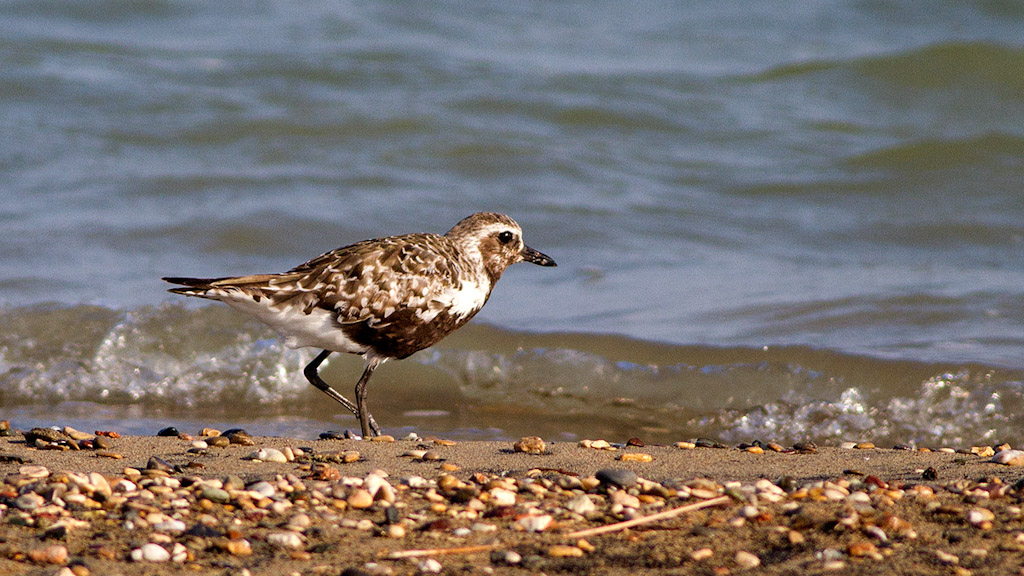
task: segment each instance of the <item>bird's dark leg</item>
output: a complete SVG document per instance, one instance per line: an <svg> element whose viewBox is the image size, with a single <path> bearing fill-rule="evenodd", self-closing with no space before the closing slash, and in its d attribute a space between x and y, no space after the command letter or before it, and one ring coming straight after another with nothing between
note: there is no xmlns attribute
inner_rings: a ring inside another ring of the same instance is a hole
<svg viewBox="0 0 1024 576"><path fill-rule="evenodd" d="M362 417L358 407L335 390L320 378L318 372L318 368L322 363L332 352L328 350L323 350L304 368L304 375L310 383L333 399L341 404L360 420L362 425ZM379 435L381 431L371 415L367 413L366 417L370 427ZM366 435L365 430L362 434Z"/></svg>
<svg viewBox="0 0 1024 576"><path fill-rule="evenodd" d="M373 431L373 435L380 435L380 431L376 424L368 412L365 404L367 384L373 372L378 365L379 361L372 359L368 361L365 369L355 388L357 409L361 427L361 431L364 437L369 437Z"/></svg>

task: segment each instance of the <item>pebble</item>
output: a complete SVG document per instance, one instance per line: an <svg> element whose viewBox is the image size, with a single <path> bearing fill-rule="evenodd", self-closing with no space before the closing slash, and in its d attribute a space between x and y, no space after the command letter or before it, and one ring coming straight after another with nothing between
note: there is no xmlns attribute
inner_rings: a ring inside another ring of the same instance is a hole
<svg viewBox="0 0 1024 576"><path fill-rule="evenodd" d="M226 437L217 435L217 436L208 437L205 441L207 445L211 447L224 448L230 445L230 440Z"/></svg>
<svg viewBox="0 0 1024 576"><path fill-rule="evenodd" d="M517 522L517 524L527 531L530 532L542 532L551 526L553 521L553 517L549 515L542 515L532 516L533 515L520 518Z"/></svg>
<svg viewBox="0 0 1024 576"><path fill-rule="evenodd" d="M510 551L494 551L491 555L491 562L496 564L517 565L522 561L522 556L517 552L509 550Z"/></svg>
<svg viewBox="0 0 1024 576"><path fill-rule="evenodd" d="M585 439L579 442L579 446L586 448L610 451L618 450L604 439L593 440Z"/></svg>
<svg viewBox="0 0 1024 576"><path fill-rule="evenodd" d="M943 564L950 565L954 565L959 564L959 557L953 554L940 550L935 550L934 553L937 559Z"/></svg>
<svg viewBox="0 0 1024 576"><path fill-rule="evenodd" d="M991 459L992 462L1009 466L1024 466L1024 451L1009 449L996 452Z"/></svg>
<svg viewBox="0 0 1024 576"><path fill-rule="evenodd" d="M355 490L348 496L347 501L349 506L355 509L363 509L368 508L372 505L374 500L372 495L366 490L362 488Z"/></svg>
<svg viewBox="0 0 1024 576"><path fill-rule="evenodd" d="M286 463L289 461L284 454L279 450L272 448L262 448L248 455L249 459L266 462L279 463Z"/></svg>
<svg viewBox="0 0 1024 576"><path fill-rule="evenodd" d="M700 561L710 558L715 554L711 548L700 548L690 553L690 558L695 561Z"/></svg>
<svg viewBox="0 0 1024 576"><path fill-rule="evenodd" d="M544 453L546 449L546 445L543 439L537 436L529 436L522 438L513 444L513 448L515 452L534 454L539 454Z"/></svg>
<svg viewBox="0 0 1024 576"><path fill-rule="evenodd" d="M571 511L584 516L596 510L596 506L591 498L585 494L580 494L567 502L564 506L567 509Z"/></svg>
<svg viewBox="0 0 1024 576"><path fill-rule="evenodd" d="M619 490L613 493L610 499L613 505L619 505L623 507L634 508L640 508L640 501L638 497L628 493L627 491Z"/></svg>
<svg viewBox="0 0 1024 576"><path fill-rule="evenodd" d="M41 549L33 550L28 553L29 558L34 562L38 563L55 564L65 564L69 556L66 547L61 545L55 545L46 547Z"/></svg>
<svg viewBox="0 0 1024 576"><path fill-rule="evenodd" d="M595 477L602 483L600 484L615 486L622 488L629 488L634 486L637 482L638 478L636 474L630 470L615 468L607 468L596 471Z"/></svg>
<svg viewBox="0 0 1024 576"><path fill-rule="evenodd" d="M432 558L427 558L427 559L420 561L417 566L419 571L426 574L433 574L440 573L442 569L442 566L440 562Z"/></svg>
<svg viewBox="0 0 1024 576"><path fill-rule="evenodd" d="M218 504L225 504L231 501L231 495L225 490L217 488L204 488L201 493L201 497Z"/></svg>
<svg viewBox="0 0 1024 576"><path fill-rule="evenodd" d="M145 544L139 548L132 551L130 555L133 561L139 562L143 561L156 563L169 561L171 558L171 553L161 546L151 542Z"/></svg>
<svg viewBox="0 0 1024 576"><path fill-rule="evenodd" d="M739 567L743 569L749 569L757 567L761 564L760 558L754 554L746 551L738 551L735 555L734 560Z"/></svg>
<svg viewBox="0 0 1024 576"><path fill-rule="evenodd" d="M284 531L280 532L274 532L267 534L266 539L267 543L282 548L300 549L304 546L302 538L298 533L291 531Z"/></svg>
<svg viewBox="0 0 1024 576"><path fill-rule="evenodd" d="M696 448L696 444L692 442L682 441L674 443L674 447L681 449L688 450L692 450Z"/></svg>
<svg viewBox="0 0 1024 576"><path fill-rule="evenodd" d="M558 558L577 557L581 557L584 555L584 551L580 548L576 546L566 545L553 545L548 548L547 552L549 556Z"/></svg>
<svg viewBox="0 0 1024 576"><path fill-rule="evenodd" d="M653 458L650 454L644 453L623 453L617 458L621 461L626 462L652 462Z"/></svg>
<svg viewBox="0 0 1024 576"><path fill-rule="evenodd" d="M489 492L492 503L497 506L512 506L516 504L516 493L510 490L499 488L495 488L489 491Z"/></svg>
<svg viewBox="0 0 1024 576"><path fill-rule="evenodd" d="M967 514L967 519L969 523L975 526L981 526L987 522L991 527L991 522L995 519L995 515L991 510L984 508L973 508Z"/></svg>

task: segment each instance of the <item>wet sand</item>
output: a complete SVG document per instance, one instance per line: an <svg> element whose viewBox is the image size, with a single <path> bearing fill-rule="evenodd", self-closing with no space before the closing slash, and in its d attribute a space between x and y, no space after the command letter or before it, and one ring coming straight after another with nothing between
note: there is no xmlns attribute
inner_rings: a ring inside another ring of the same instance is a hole
<svg viewBox="0 0 1024 576"><path fill-rule="evenodd" d="M583 573L628 574L640 569L663 573L729 574L744 571L769 574L828 573L1018 574L1024 564L1024 519L1019 504L1024 494L1015 484L1024 476L1024 468L993 464L987 456L955 453L821 447L812 453L752 453L735 448L682 449L672 446L621 446L613 451L585 448L576 443L548 443L542 454L515 453L512 442L450 442L425 439L382 442L253 437L254 445L196 448L196 438L134 436L110 439L106 451L37 449L20 434L0 439L3 516L0 532L0 574L188 574L210 570L226 574L338 574L348 567L372 574L462 573L471 574ZM712 500L715 505L658 521L581 537L578 532ZM257 449L278 449L294 460L276 463L249 459ZM153 543L175 557L157 562L139 561L140 550ZM404 558L391 558L398 552L429 549L456 549ZM359 491L376 489L370 500L361 503Z"/></svg>

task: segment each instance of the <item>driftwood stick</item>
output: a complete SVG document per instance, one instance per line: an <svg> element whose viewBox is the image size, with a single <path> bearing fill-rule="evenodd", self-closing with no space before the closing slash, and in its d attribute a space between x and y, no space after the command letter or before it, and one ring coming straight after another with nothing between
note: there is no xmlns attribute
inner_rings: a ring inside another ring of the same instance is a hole
<svg viewBox="0 0 1024 576"><path fill-rule="evenodd" d="M711 499L682 506L657 513L599 527L577 531L564 535L567 539L579 538L623 530L636 526L655 522L681 515L689 512L722 504L730 500L730 496L721 496Z"/></svg>
<svg viewBox="0 0 1024 576"><path fill-rule="evenodd" d="M561 538L570 539L575 539L623 530L636 526L652 523L671 518L693 511L711 507L727 502L732 499L728 496L720 496L711 499L682 506L668 510L630 520L561 535ZM396 559L442 555L469 554L497 549L502 545L499 541L492 544L446 548L407 550L393 552L387 555L387 559Z"/></svg>

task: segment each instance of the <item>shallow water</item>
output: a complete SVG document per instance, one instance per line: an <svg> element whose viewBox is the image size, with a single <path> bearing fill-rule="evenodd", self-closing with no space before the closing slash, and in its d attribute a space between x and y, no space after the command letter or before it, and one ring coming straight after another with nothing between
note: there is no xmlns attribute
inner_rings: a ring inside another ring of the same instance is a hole
<svg viewBox="0 0 1024 576"><path fill-rule="evenodd" d="M1017 417L1024 357L1024 51L1020 38L1024 9L1000 1L930 5L748 3L679 8L668 2L638 10L615 3L448 3L436 5L307 3L301 12L282 2L264 2L242 11L217 3L107 1L98 3L14 2L0 6L0 231L0 407L18 425L71 422L146 433L158 423L236 424L259 432L314 436L325 429L354 426L301 381L301 365L311 353L283 350L270 333L219 307L179 303L158 277L281 271L332 248L369 237L416 231L441 232L476 209L505 211L522 223L528 243L559 261L555 270L519 265L508 272L472 328L405 362L389 363L373 380L370 405L386 427L488 438L530 433L608 437L835 440L868 436L902 442L947 443L1024 439ZM345 391L358 376L359 360L335 359L326 374Z"/></svg>

